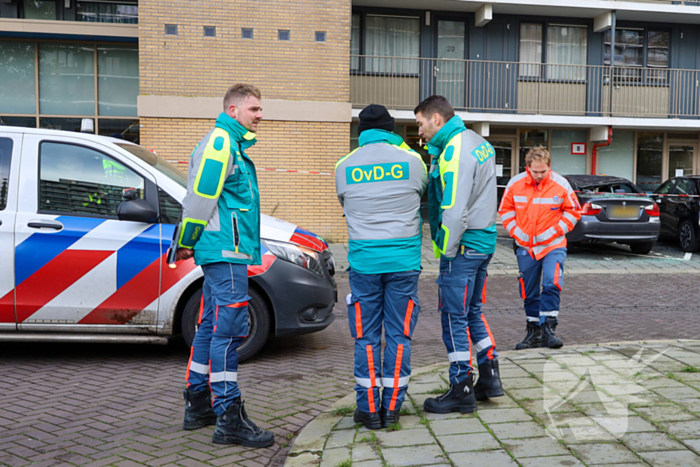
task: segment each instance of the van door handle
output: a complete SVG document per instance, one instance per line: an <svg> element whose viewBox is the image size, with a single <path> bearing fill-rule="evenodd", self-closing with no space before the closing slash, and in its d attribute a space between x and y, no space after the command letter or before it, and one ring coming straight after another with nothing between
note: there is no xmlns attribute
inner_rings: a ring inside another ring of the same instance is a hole
<svg viewBox="0 0 700 467"><path fill-rule="evenodd" d="M42 221L30 221L27 225L31 228L36 228L38 229L43 228L47 228L57 230L62 230L65 226L60 222L52 220L44 220Z"/></svg>

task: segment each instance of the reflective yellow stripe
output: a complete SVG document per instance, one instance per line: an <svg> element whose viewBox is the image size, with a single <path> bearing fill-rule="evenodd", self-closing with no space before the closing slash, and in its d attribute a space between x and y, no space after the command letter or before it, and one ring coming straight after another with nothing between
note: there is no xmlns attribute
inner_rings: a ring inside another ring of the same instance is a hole
<svg viewBox="0 0 700 467"><path fill-rule="evenodd" d="M202 158L200 162L197 175L194 184L193 190L196 195L209 199L217 199L223 187L226 176L226 171L230 155L230 139L228 133L224 130L220 128L215 128L210 137L204 150ZM206 164L208 160L216 161L222 164L222 169L219 175L216 190L214 194L210 195L202 192L203 188L200 184L202 182L201 178ZM215 148L215 144L219 138L224 140L219 149Z"/></svg>
<svg viewBox="0 0 700 467"><path fill-rule="evenodd" d="M452 138L447 146L441 155L438 163L442 182L443 194L443 201L445 198L444 190L446 189L445 174L448 173L453 173L452 178L450 198L450 204L446 205L441 205L441 209L448 209L454 206L457 195L457 185L461 151L462 138L461 133ZM451 155L450 153L450 149L452 149Z"/></svg>

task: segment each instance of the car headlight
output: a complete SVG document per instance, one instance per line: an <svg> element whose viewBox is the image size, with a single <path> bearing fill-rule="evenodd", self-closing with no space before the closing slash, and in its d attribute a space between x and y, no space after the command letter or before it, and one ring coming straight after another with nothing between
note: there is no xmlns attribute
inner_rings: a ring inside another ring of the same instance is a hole
<svg viewBox="0 0 700 467"><path fill-rule="evenodd" d="M285 242L269 240L263 240L262 242L269 251L277 257L286 261L293 263L310 270L320 275L324 275L319 254L315 251L308 248Z"/></svg>

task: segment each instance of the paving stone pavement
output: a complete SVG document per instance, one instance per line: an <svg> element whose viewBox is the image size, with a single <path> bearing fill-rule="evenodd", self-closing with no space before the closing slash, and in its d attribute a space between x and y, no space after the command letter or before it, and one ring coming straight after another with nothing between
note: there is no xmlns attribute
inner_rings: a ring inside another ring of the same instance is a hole
<svg viewBox="0 0 700 467"><path fill-rule="evenodd" d="M116 465L120 467L178 465L186 467L236 465L248 467L282 465L294 439L304 426L352 390L352 347L345 306L335 306L336 320L326 331L305 336L272 340L257 357L241 366L239 377L249 414L259 425L276 433L276 444L267 450L211 445L212 427L188 433L180 429L183 409L182 392L188 352L178 341L168 346L128 345L0 343L0 464L10 466L35 465ZM568 345L633 340L700 338L700 290L693 274L573 275L566 279L558 332ZM496 276L489 279L487 303L484 308L500 350L509 348L523 337L524 316L514 277ZM419 294L422 310L415 333L412 357L414 369L446 360L441 337L435 278L426 273L420 279ZM680 392L662 395L678 407L674 412L661 413L653 406L638 410L645 413L634 419L635 426L644 427L648 419L659 419L658 424L682 441L696 439L694 421L686 412L699 410L700 398L687 397L691 389L685 388ZM664 371L689 377L695 375L682 373L683 365L669 356L663 358ZM350 291L346 277L338 277L340 298ZM539 409L537 401L521 401L531 412ZM663 450L645 454L649 459L664 458ZM366 467L379 466L370 458L356 461ZM445 432L446 443L460 444L458 440ZM588 390L578 395L586 401L594 397ZM499 449L479 456L500 456ZM649 443L655 440L641 437L634 442ZM700 368L700 360L686 362ZM528 391L528 379L519 391ZM473 435L482 437L484 432L476 430ZM657 389L662 394L673 387ZM565 377L550 384L567 382ZM700 440L689 445L700 448ZM609 391L617 389L613 380ZM591 410L601 408L592 403Z"/></svg>
<svg viewBox="0 0 700 467"><path fill-rule="evenodd" d="M476 465L519 466L700 466L700 340L675 340L644 343L624 343L502 353L499 359L505 396L480 402L475 414L430 414L423 410L423 401L448 388L447 364L438 364L414 371L399 423L387 429L371 431L353 422L354 392L337 402L308 425L297 438L284 467L334 467L441 466L464 467Z"/></svg>

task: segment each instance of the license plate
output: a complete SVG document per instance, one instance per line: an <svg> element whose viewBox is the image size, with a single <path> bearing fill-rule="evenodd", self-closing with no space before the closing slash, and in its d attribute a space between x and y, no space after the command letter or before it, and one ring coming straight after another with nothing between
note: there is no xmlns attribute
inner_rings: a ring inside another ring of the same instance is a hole
<svg viewBox="0 0 700 467"><path fill-rule="evenodd" d="M640 208L637 206L613 206L609 208L610 218L619 219L638 219L640 212Z"/></svg>

